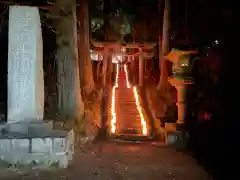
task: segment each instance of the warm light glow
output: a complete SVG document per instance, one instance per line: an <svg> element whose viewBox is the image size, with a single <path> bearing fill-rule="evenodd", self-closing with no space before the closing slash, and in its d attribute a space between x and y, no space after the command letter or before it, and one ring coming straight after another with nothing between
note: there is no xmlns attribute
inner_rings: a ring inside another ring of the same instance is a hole
<svg viewBox="0 0 240 180"><path fill-rule="evenodd" d="M127 88L130 88L129 78L128 77L127 66L128 65L124 64L124 69L126 76Z"/></svg>
<svg viewBox="0 0 240 180"><path fill-rule="evenodd" d="M103 56L94 52L93 50L90 50L90 54L91 60L96 61L102 61L103 60Z"/></svg>
<svg viewBox="0 0 240 180"><path fill-rule="evenodd" d="M189 63L188 65L188 59L184 58L186 59L181 59L180 62L180 66L183 67L188 67Z"/></svg>
<svg viewBox="0 0 240 180"><path fill-rule="evenodd" d="M122 61L122 56L118 55L117 54L116 58L118 61Z"/></svg>
<svg viewBox="0 0 240 180"><path fill-rule="evenodd" d="M111 113L112 117L111 122L111 133L115 133L116 131L116 119L115 104L115 93L116 89L118 86L118 80L119 68L119 64L117 64L116 72L116 76L115 85L113 86L112 93L112 100Z"/></svg>
<svg viewBox="0 0 240 180"><path fill-rule="evenodd" d="M121 50L121 52L126 52L126 48L122 47Z"/></svg>
<svg viewBox="0 0 240 180"><path fill-rule="evenodd" d="M114 55L112 58L112 62L115 63L123 62L122 61L122 56L118 55Z"/></svg>
<svg viewBox="0 0 240 180"><path fill-rule="evenodd" d="M115 84L112 91L112 104L111 113L112 117L111 122L111 133L116 133L116 121L117 121L116 117L115 104L115 95L116 89L118 86L118 82L119 68L119 64L117 64L116 79ZM133 91L136 104L138 112L140 116L141 121L142 133L142 134L146 136L148 133L147 129L147 125L143 115L142 108L139 101L139 96L137 92L137 88L135 87L133 87ZM126 75L127 88L131 88L128 77L127 68L126 64L125 66L124 64L124 71Z"/></svg>
<svg viewBox="0 0 240 180"><path fill-rule="evenodd" d="M135 87L133 87L133 90L135 98L137 108L140 115L141 123L142 127L142 131L143 135L147 135L147 127L146 122L143 115L142 110L142 108L139 102L139 96L137 92L137 88Z"/></svg>

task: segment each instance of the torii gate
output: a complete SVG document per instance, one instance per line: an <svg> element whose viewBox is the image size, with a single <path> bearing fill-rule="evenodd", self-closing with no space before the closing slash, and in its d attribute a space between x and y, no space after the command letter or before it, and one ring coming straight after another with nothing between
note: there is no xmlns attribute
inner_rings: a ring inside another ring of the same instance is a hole
<svg viewBox="0 0 240 180"><path fill-rule="evenodd" d="M154 52L146 52L146 50L153 50L156 45L156 43L128 43L124 44L119 42L101 42L95 41L92 43L94 47L101 48L101 50L98 50L94 52L103 56L104 80L104 86L106 83L106 76L107 60L110 54L111 55L118 55L122 57L127 57L128 59L132 59L132 57L136 57L136 55L139 59L139 85L142 86L143 84L143 74L144 60L150 59L153 58L154 54ZM129 54L125 51L123 50L128 48L131 49L137 49L137 52L132 54Z"/></svg>

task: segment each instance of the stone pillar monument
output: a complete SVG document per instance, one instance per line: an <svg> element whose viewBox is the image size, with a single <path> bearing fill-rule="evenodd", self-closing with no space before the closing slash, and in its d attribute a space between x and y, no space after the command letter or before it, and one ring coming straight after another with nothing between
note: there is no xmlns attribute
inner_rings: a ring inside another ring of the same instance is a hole
<svg viewBox="0 0 240 180"><path fill-rule="evenodd" d="M19 6L10 6L9 11L9 36L8 69L8 115L7 124L0 125L0 161L3 161L15 166L19 165L22 167L30 166L33 164L46 168L56 163L58 167L67 167L73 157L74 149L74 136L73 131L54 130L52 122L43 122L44 104L44 88L43 65L43 48L41 28L39 11L37 7Z"/></svg>
<svg viewBox="0 0 240 180"><path fill-rule="evenodd" d="M9 30L8 73L8 116L7 123L18 123L25 122L40 121L43 119L44 105L44 91L43 68L43 53L42 36L41 29L40 18L37 7L28 8L30 7L11 6L9 12Z"/></svg>

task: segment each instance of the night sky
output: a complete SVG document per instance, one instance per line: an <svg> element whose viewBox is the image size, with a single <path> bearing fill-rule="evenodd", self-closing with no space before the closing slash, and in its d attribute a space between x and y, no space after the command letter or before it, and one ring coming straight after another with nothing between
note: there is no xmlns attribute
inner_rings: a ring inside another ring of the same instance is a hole
<svg viewBox="0 0 240 180"><path fill-rule="evenodd" d="M176 39L181 39L185 40L186 33L185 32L187 28L188 37L192 41L202 42L204 44L208 44L212 41L216 39L220 40L225 38L226 34L229 30L229 24L231 24L231 19L233 15L230 2L213 0L171 0L171 32L175 30L174 35ZM130 15L134 15L140 19L147 18L146 22L153 21L159 23L159 26L162 26L162 17L164 6L164 1L162 0L160 11L158 5L158 0L120 0L116 1L112 0L111 7L111 12L118 8L122 8L125 13ZM6 14L0 18L4 18L1 24L1 31L0 36L1 46L1 59L7 59L7 46L8 18L8 13L4 13ZM0 10L2 11L6 8L1 3ZM42 1L36 0L37 5L41 5ZM156 28L155 32L159 31ZM90 0L95 1L97 0Z"/></svg>

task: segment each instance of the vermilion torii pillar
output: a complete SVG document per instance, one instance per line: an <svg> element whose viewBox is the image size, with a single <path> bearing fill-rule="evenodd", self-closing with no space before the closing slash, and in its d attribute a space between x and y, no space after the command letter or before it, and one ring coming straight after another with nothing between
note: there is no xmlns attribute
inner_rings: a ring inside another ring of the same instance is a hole
<svg viewBox="0 0 240 180"><path fill-rule="evenodd" d="M143 86L143 74L144 64L144 60L142 48L139 48L139 86Z"/></svg>

